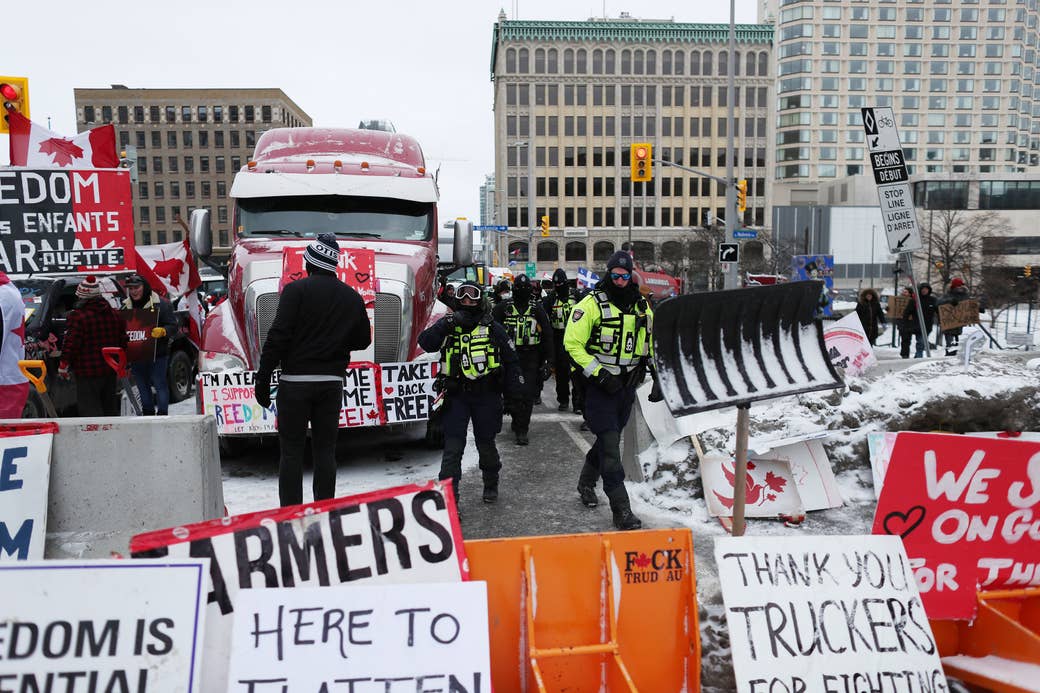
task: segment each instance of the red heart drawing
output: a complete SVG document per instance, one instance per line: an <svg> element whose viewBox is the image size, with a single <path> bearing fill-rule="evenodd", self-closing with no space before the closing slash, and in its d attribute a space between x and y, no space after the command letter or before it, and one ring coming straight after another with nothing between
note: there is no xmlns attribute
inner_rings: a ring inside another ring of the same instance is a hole
<svg viewBox="0 0 1040 693"><path fill-rule="evenodd" d="M305 274L301 271L299 272L294 272L290 274L290 281L295 281L302 278Z"/></svg>
<svg viewBox="0 0 1040 693"><path fill-rule="evenodd" d="M370 274L368 273L355 272L355 279L359 284L363 284L367 282L370 278Z"/></svg>
<svg viewBox="0 0 1040 693"><path fill-rule="evenodd" d="M900 536L900 538L905 538L919 526L925 520L925 507L918 505L910 508L905 514L897 511L890 512L883 520L883 528L887 534Z"/></svg>
<svg viewBox="0 0 1040 693"><path fill-rule="evenodd" d="M389 395L393 393L394 392L394 388L392 386L388 386L384 388L385 392Z"/></svg>

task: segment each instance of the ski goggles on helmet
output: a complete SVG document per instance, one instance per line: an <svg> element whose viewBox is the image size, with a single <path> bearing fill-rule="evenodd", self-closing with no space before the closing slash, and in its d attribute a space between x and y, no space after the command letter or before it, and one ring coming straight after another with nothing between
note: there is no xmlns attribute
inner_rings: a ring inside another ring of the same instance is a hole
<svg viewBox="0 0 1040 693"><path fill-rule="evenodd" d="M460 299L469 299L475 301L479 301L482 293L478 287L471 285L463 285L456 291L456 297Z"/></svg>

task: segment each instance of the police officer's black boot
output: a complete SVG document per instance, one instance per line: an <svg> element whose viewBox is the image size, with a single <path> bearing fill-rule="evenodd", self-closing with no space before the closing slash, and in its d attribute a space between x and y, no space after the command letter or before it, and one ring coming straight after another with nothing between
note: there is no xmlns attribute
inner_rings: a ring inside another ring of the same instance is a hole
<svg viewBox="0 0 1040 693"><path fill-rule="evenodd" d="M464 438L449 438L444 439L444 448L439 480L451 479L454 498L459 518L462 516L460 504L459 490L461 475L461 462L464 452L466 442Z"/></svg>
<svg viewBox="0 0 1040 693"><path fill-rule="evenodd" d="M598 506L598 499L595 488L599 474L598 470L586 461L580 474L577 488L581 501L585 507L593 508Z"/></svg>
<svg viewBox="0 0 1040 693"><path fill-rule="evenodd" d="M613 524L619 530L633 530L640 529L642 525L641 520L633 514L630 507L630 503L627 491L623 485L609 492L608 496L613 517Z"/></svg>
<svg viewBox="0 0 1040 693"><path fill-rule="evenodd" d="M486 503L495 503L498 498L498 491L499 471L501 467L500 458L494 440L486 442L478 442L477 447L479 458L479 466L482 472L483 484L482 500Z"/></svg>

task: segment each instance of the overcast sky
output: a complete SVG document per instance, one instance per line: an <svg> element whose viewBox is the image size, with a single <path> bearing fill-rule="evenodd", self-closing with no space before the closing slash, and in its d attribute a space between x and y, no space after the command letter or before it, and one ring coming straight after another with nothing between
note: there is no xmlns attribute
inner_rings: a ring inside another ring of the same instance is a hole
<svg viewBox="0 0 1040 693"><path fill-rule="evenodd" d="M625 10L636 18L729 23L729 4L723 0L574 1L568 0L377 0L372 2L295 0L183 0L159 4L148 0L102 0L92 3L70 0L52 0L40 4L10 0L3 9L4 38L0 74L29 77L32 120L65 135L75 134L74 88L105 88L117 83L133 88L280 88L321 126L355 126L362 118L385 118L421 142L431 171L440 166L441 220L462 216L479 221L478 189L485 174L493 172L493 125L490 56L493 24L502 8L510 19L580 21L596 16L616 17ZM736 23L756 22L756 0L736 0ZM0 141L0 164L9 162L6 142Z"/></svg>

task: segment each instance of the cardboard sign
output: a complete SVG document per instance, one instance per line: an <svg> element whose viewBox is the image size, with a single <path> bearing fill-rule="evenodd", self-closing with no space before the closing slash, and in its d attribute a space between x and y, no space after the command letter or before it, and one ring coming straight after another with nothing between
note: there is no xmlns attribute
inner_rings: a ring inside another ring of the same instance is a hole
<svg viewBox="0 0 1040 693"><path fill-rule="evenodd" d="M374 306L376 292L375 255L374 250L354 248L342 248L337 269L337 277L360 294L366 306ZM304 260L305 247L290 247L283 249L283 261L282 274L279 285L279 292L289 283L306 276Z"/></svg>
<svg viewBox="0 0 1040 693"><path fill-rule="evenodd" d="M886 317L891 320L895 320L902 319L903 313L913 297L904 295L889 296L886 311Z"/></svg>
<svg viewBox="0 0 1040 693"><path fill-rule="evenodd" d="M737 688L740 693L851 691L945 690L946 679L938 658L936 644L903 547L895 537L847 536L772 537L723 537L715 539L715 552L731 644Z"/></svg>
<svg viewBox="0 0 1040 693"><path fill-rule="evenodd" d="M131 363L154 361L156 350L156 339L151 336L151 330L158 325L158 310L136 309L123 309L119 311L126 321L128 341L126 349L127 361Z"/></svg>
<svg viewBox="0 0 1040 693"><path fill-rule="evenodd" d="M986 589L1015 588L1040 584L1040 443L953 435L902 432L895 441L886 477L899 481L882 486L872 533L901 536L930 619L972 619L976 609L976 582Z"/></svg>
<svg viewBox="0 0 1040 693"><path fill-rule="evenodd" d="M43 559L48 503L50 459L53 434L59 430L57 424L46 423L37 425L12 427L9 431L0 431L0 562Z"/></svg>
<svg viewBox="0 0 1040 693"><path fill-rule="evenodd" d="M979 323L979 301L970 299L961 301L956 305L945 303L938 306L939 319L942 331L944 331Z"/></svg>
<svg viewBox="0 0 1040 693"><path fill-rule="evenodd" d="M857 313L853 311L839 320L824 327L824 341L831 363L837 368L842 368L846 376L857 376L877 364L877 359L869 342Z"/></svg>
<svg viewBox="0 0 1040 693"><path fill-rule="evenodd" d="M232 619L239 594L244 590L283 587L336 585L350 583L457 582L469 576L450 483L430 482L424 485L409 485L361 495L257 512L133 536L130 547L133 557L210 557L205 678L205 692L225 692Z"/></svg>
<svg viewBox="0 0 1040 693"><path fill-rule="evenodd" d="M92 560L88 561L43 561L0 566L0 639L0 691L113 691L160 693L192 693L201 690L199 679L204 633L206 560L187 559L175 561Z"/></svg>
<svg viewBox="0 0 1040 693"><path fill-rule="evenodd" d="M400 690L405 691L490 691L490 661L486 582L364 586L344 588L276 589L243 593L234 625L228 691Z"/></svg>
<svg viewBox="0 0 1040 693"><path fill-rule="evenodd" d="M102 169L81 170L53 169L34 170L12 168L0 171L0 271L10 274L24 274L48 272L102 271L134 270L136 262L129 171Z"/></svg>
<svg viewBox="0 0 1040 693"><path fill-rule="evenodd" d="M427 420L434 397L433 383L439 370L439 364L436 360L378 364L362 362L352 364L345 374L344 399L338 425L342 428L374 426ZM270 410L261 406L255 400L255 371L225 371L220 373L204 372L199 375L199 389L204 413L215 416L218 434L229 435L259 433L273 433L277 431L277 372L271 389L272 403Z"/></svg>

